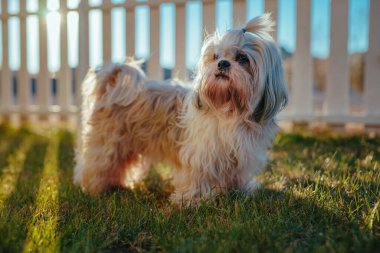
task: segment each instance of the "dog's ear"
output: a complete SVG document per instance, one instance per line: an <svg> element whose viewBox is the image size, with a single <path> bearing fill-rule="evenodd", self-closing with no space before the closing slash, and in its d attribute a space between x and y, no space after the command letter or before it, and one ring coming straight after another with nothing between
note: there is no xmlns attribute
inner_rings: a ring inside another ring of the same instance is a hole
<svg viewBox="0 0 380 253"><path fill-rule="evenodd" d="M277 47L273 41L266 41L267 46L265 47L264 62L266 75L264 83L264 88L261 99L252 116L254 121L260 123L273 119L276 114L286 106L288 99L288 94L284 78L281 55Z"/></svg>

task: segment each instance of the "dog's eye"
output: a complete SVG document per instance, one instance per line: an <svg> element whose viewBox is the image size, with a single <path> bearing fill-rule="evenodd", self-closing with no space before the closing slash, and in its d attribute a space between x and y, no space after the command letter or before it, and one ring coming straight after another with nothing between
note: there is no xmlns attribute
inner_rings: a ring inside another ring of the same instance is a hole
<svg viewBox="0 0 380 253"><path fill-rule="evenodd" d="M249 61L248 57L244 54L237 54L236 57L236 59L235 59L238 63L243 65L244 64L245 64L249 63Z"/></svg>
<svg viewBox="0 0 380 253"><path fill-rule="evenodd" d="M213 55L213 60L215 60L219 59L219 56L216 54Z"/></svg>

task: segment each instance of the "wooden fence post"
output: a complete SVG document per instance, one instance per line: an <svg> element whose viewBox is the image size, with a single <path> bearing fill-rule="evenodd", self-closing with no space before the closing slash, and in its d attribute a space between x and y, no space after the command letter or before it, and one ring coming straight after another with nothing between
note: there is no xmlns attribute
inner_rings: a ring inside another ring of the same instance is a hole
<svg viewBox="0 0 380 253"><path fill-rule="evenodd" d="M175 46L175 61L174 76L184 81L188 79L186 63L186 2L176 3L176 11L175 9L176 14L175 25L175 37L176 41Z"/></svg>
<svg viewBox="0 0 380 253"><path fill-rule="evenodd" d="M78 61L78 65L76 82L76 104L78 109L77 120L77 137L79 145L81 145L80 140L81 140L82 124L81 105L82 107L82 83L89 68L89 27L88 4L88 0L81 0L79 7L79 34L78 57L79 57Z"/></svg>
<svg viewBox="0 0 380 253"><path fill-rule="evenodd" d="M26 23L26 19L27 15L26 8L26 1L20 1L20 47L21 45L20 51L21 61L20 68L18 74L19 79L18 80L18 85L19 95L17 100L19 107L19 111L21 119L21 122L26 122L28 115L27 107L28 105L29 93L28 95L30 89L29 78L27 70L27 52Z"/></svg>
<svg viewBox="0 0 380 253"><path fill-rule="evenodd" d="M7 120L9 113L11 93L10 86L10 76L8 56L9 56L8 49L8 28L7 5L7 1L1 1L2 13L1 12L2 26L2 56L1 79L1 99L0 108L3 115L4 120Z"/></svg>
<svg viewBox="0 0 380 253"><path fill-rule="evenodd" d="M112 55L111 50L111 28L112 30L111 23L111 5L110 0L104 0L103 7L102 6L103 20L103 64L107 64L107 63L111 62Z"/></svg>
<svg viewBox="0 0 380 253"><path fill-rule="evenodd" d="M293 60L291 98L291 107L293 115L303 118L311 115L313 111L313 81L312 59L310 51L310 45L311 23L310 19L311 15L311 0L299 0L297 4L296 39L296 49Z"/></svg>
<svg viewBox="0 0 380 253"><path fill-rule="evenodd" d="M78 63L77 76L76 81L77 79L76 92L76 103L80 108L81 104L81 97L82 83L89 68L89 27L88 4L88 0L81 0L79 7L79 33L78 58L79 56Z"/></svg>
<svg viewBox="0 0 380 253"><path fill-rule="evenodd" d="M127 56L134 57L135 57L135 7L133 6L129 7L126 7L126 52Z"/></svg>
<svg viewBox="0 0 380 253"><path fill-rule="evenodd" d="M204 37L208 35L208 34L212 34L215 32L216 26L216 21L215 17L216 13L216 5L214 0L206 0L201 2L203 2L202 14L203 18L203 35Z"/></svg>
<svg viewBox="0 0 380 253"><path fill-rule="evenodd" d="M370 5L370 13L369 36L369 40L368 51L365 58L365 72L364 97L366 114L371 115L380 116L380 50L380 0L371 0Z"/></svg>
<svg viewBox="0 0 380 253"><path fill-rule="evenodd" d="M159 5L155 3L153 3L150 7L150 56L148 60L148 65L147 70L148 76L152 79L162 79L163 73L162 69L160 65L160 42L159 38L160 34L160 22Z"/></svg>
<svg viewBox="0 0 380 253"><path fill-rule="evenodd" d="M347 49L348 31L348 0L335 0L331 2L331 14L330 47L330 54L327 73L326 102L326 113L331 116L338 115L347 115L349 111L349 94L350 90L349 81L349 70Z"/></svg>
<svg viewBox="0 0 380 253"><path fill-rule="evenodd" d="M62 119L66 119L69 109L69 95L71 92L71 74L68 63L68 52L67 19L67 4L65 0L61 0L60 2L61 22L60 27L61 31L60 42L60 55L61 60L59 76L58 85L59 99L59 103L61 114Z"/></svg>
<svg viewBox="0 0 380 253"><path fill-rule="evenodd" d="M47 31L46 16L47 12L46 7L47 0L39 0L39 58L40 62L38 78L37 99L37 104L39 105L39 109L40 115L42 120L46 120L48 116L49 95L50 91L50 80L48 71L47 60Z"/></svg>
<svg viewBox="0 0 380 253"><path fill-rule="evenodd" d="M265 12L270 12L273 20L276 24L275 32L273 33L272 34L273 37L275 41L277 41L277 37L278 31L277 27L278 15L278 0L265 0L264 6ZM298 2L303 1L304 0L299 0ZM297 3L297 4L298 5L300 3Z"/></svg>
<svg viewBox="0 0 380 253"><path fill-rule="evenodd" d="M239 28L246 24L246 0L236 0L234 1L233 2L233 28Z"/></svg>

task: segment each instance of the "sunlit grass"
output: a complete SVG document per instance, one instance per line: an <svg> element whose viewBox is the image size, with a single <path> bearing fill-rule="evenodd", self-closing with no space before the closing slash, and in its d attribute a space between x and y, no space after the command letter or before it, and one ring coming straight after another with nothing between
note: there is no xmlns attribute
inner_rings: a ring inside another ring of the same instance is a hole
<svg viewBox="0 0 380 253"><path fill-rule="evenodd" d="M58 150L58 140L57 136L52 136L50 143L47 149L44 166L40 181L40 187L37 194L35 211L30 219L30 223L28 225L28 230L27 239L23 251L26 252L34 251L43 249L47 251L53 252L57 251L58 243L57 233L58 215L59 204L58 199L58 187L59 183L58 172L57 154Z"/></svg>
<svg viewBox="0 0 380 253"><path fill-rule="evenodd" d="M25 129L21 129L20 131L16 131L7 127L0 125L0 190L0 210L3 209L4 202L13 191L18 178L23 168L23 164L25 160L25 154L31 146L32 141L28 133Z"/></svg>
<svg viewBox="0 0 380 253"><path fill-rule="evenodd" d="M31 145L31 139L27 137L15 153L9 155L8 157L4 158L6 162L7 166L4 167L0 172L0 210L4 208L4 202L11 193L15 190L15 186L19 176L22 171L26 155L25 155Z"/></svg>
<svg viewBox="0 0 380 253"><path fill-rule="evenodd" d="M263 186L252 199L236 192L192 209L180 209L170 204L168 198L172 190L170 178L164 165L160 165L153 169L143 184L133 191L118 189L98 197L92 197L82 193L72 182L74 134L64 131L40 135L24 130L18 131L0 126L0 200L0 252L41 251L82 252L112 251L142 252L146 251L183 252L284 252L376 252L380 246L380 194L380 138L370 138L363 136L338 136L327 133L313 134L309 133L281 134L276 140L272 153L273 158L260 178Z"/></svg>

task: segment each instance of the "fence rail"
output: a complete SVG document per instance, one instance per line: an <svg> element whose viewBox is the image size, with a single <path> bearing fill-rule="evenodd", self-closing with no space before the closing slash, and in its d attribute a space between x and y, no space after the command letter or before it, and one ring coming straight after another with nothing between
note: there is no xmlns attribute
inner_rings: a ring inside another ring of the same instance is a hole
<svg viewBox="0 0 380 253"><path fill-rule="evenodd" d="M60 0L60 70L56 73L50 73L48 67L46 7L48 0L39 0L38 11L28 12L26 6L26 0L20 0L20 9L18 13L8 13L8 0L1 0L2 56L0 99L0 114L3 118L14 114L26 119L31 113L46 117L52 114L63 116L76 115L80 101L80 82L89 68L89 11L96 9L102 11L102 28L103 62L111 62L111 9L116 8L124 8L126 12L126 55L135 56L135 47L136 7L141 5L148 6L150 10L150 51L154 52L147 62L147 73L149 77L161 79L164 74L159 62L160 51L160 5L169 2L175 2L175 66L172 73L181 79L187 79L188 73L186 66L186 16L187 0L168 1L164 0L146 1L127 1L123 4L115 4L108 0L104 0L101 6L90 6L87 0L81 0L78 8L67 8L67 0ZM352 110L350 92L348 54L347 49L348 33L348 0L331 0L331 35L329 63L327 69L327 85L321 108L315 106L316 95L313 77L313 58L310 52L311 38L311 0L298 0L296 8L296 48L291 61L292 69L290 106L278 116L280 120L293 121L315 121L336 123L356 122L380 126L380 0L370 0L370 5L368 51L365 55L364 88L360 110ZM27 25L26 18L30 15L38 15L39 29L39 73L31 76L27 70ZM68 62L68 32L66 20L70 11L79 12L79 33L78 68L70 69ZM16 72L9 69L9 20L16 16L20 21L20 67ZM216 0L202 1L202 26L204 31L211 32L216 28ZM243 24L246 19L246 0L234 0L233 5L233 25ZM276 20L278 13L278 0L265 0L265 11L270 12Z"/></svg>

